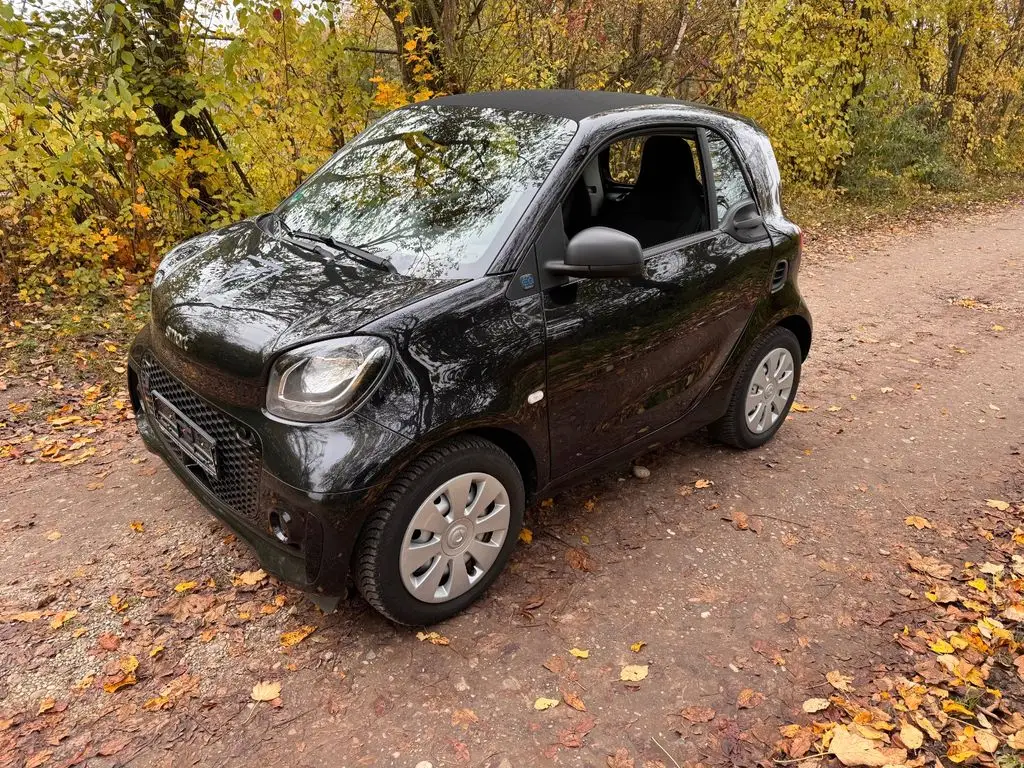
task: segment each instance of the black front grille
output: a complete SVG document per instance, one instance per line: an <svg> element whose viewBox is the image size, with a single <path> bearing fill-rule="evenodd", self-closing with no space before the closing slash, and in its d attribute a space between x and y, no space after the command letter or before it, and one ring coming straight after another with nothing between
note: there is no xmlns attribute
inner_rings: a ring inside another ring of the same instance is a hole
<svg viewBox="0 0 1024 768"><path fill-rule="evenodd" d="M247 426L210 405L189 390L152 358L147 358L142 365L140 380L142 398L147 414L156 424L153 392L159 394L216 441L217 477L212 476L168 440L164 441L185 467L221 501L237 514L262 528L259 510L260 479L262 467L262 455L259 437Z"/></svg>

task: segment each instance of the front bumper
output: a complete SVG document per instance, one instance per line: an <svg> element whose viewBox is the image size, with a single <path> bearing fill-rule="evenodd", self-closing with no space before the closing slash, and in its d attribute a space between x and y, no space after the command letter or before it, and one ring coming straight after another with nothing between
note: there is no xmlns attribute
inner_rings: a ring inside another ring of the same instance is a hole
<svg viewBox="0 0 1024 768"><path fill-rule="evenodd" d="M285 424L269 419L259 410L217 405L175 379L192 404L201 404L207 417L214 416L258 435L256 456L245 481L256 489L246 496L211 478L165 436L157 426L144 381L145 365L160 365L165 376L174 376L143 342L137 341L129 361L129 384L138 430L147 447L159 456L204 506L254 549L263 568L284 581L306 591L336 596L345 590L352 553L362 525L403 460L410 441L366 420L344 420L331 424L307 425ZM314 480L332 487L317 489ZM237 460L237 449L232 446L232 460Z"/></svg>

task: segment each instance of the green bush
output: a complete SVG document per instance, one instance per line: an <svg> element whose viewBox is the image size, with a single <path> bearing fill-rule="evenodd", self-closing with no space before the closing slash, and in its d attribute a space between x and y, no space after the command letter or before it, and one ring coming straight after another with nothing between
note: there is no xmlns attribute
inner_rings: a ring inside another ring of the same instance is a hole
<svg viewBox="0 0 1024 768"><path fill-rule="evenodd" d="M928 105L920 104L890 116L880 114L881 110L862 107L855 116L853 125L854 147L839 176L839 182L853 197L874 197L880 195L908 195L921 186L938 190L956 190L962 186L966 176L965 169L948 154L948 134Z"/></svg>

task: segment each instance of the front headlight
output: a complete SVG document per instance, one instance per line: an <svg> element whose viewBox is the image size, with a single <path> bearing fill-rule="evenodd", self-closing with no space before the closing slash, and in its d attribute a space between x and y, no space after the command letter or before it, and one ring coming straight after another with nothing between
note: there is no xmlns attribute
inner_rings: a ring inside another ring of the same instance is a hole
<svg viewBox="0 0 1024 768"><path fill-rule="evenodd" d="M267 397L267 409L271 414L285 419L307 422L322 422L336 417L352 404L372 385L386 365L390 350L387 342L377 337L355 336L313 343L284 353L273 364L270 375Z"/></svg>

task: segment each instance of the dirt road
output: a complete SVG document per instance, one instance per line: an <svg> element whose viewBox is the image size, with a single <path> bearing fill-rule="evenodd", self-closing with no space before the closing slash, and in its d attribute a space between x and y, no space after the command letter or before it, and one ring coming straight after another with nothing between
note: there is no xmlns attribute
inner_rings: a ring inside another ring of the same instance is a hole
<svg viewBox="0 0 1024 768"><path fill-rule="evenodd" d="M780 725L798 719L802 700L821 693L826 671L840 669L858 680L897 653L890 640L912 609L904 577L907 548L949 558L968 546L957 526L988 498L1024 496L1024 206L902 234L880 233L810 247L800 282L815 318L815 340L798 399L802 407L766 449L745 453L722 449L699 435L641 459L651 478L639 481L626 467L530 511L531 544L521 544L507 573L470 612L435 629L449 644L434 644L381 619L355 597L327 617L293 591L265 581L232 587L232 578L258 566L126 429L111 459L67 469L51 464L0 464L0 617L0 755L16 766L50 751L43 765L62 765L88 755L91 765L203 765L393 766L674 765L753 765L770 752ZM250 693L260 680L280 683L279 702L253 704ZM647 665L647 677L631 684L619 679L623 665ZM288 648L281 634L304 627L316 630ZM903 523L908 515L925 516L935 527L920 531ZM546 712L534 708L538 697L564 701ZM9 617L34 610L43 617L17 622Z"/></svg>

